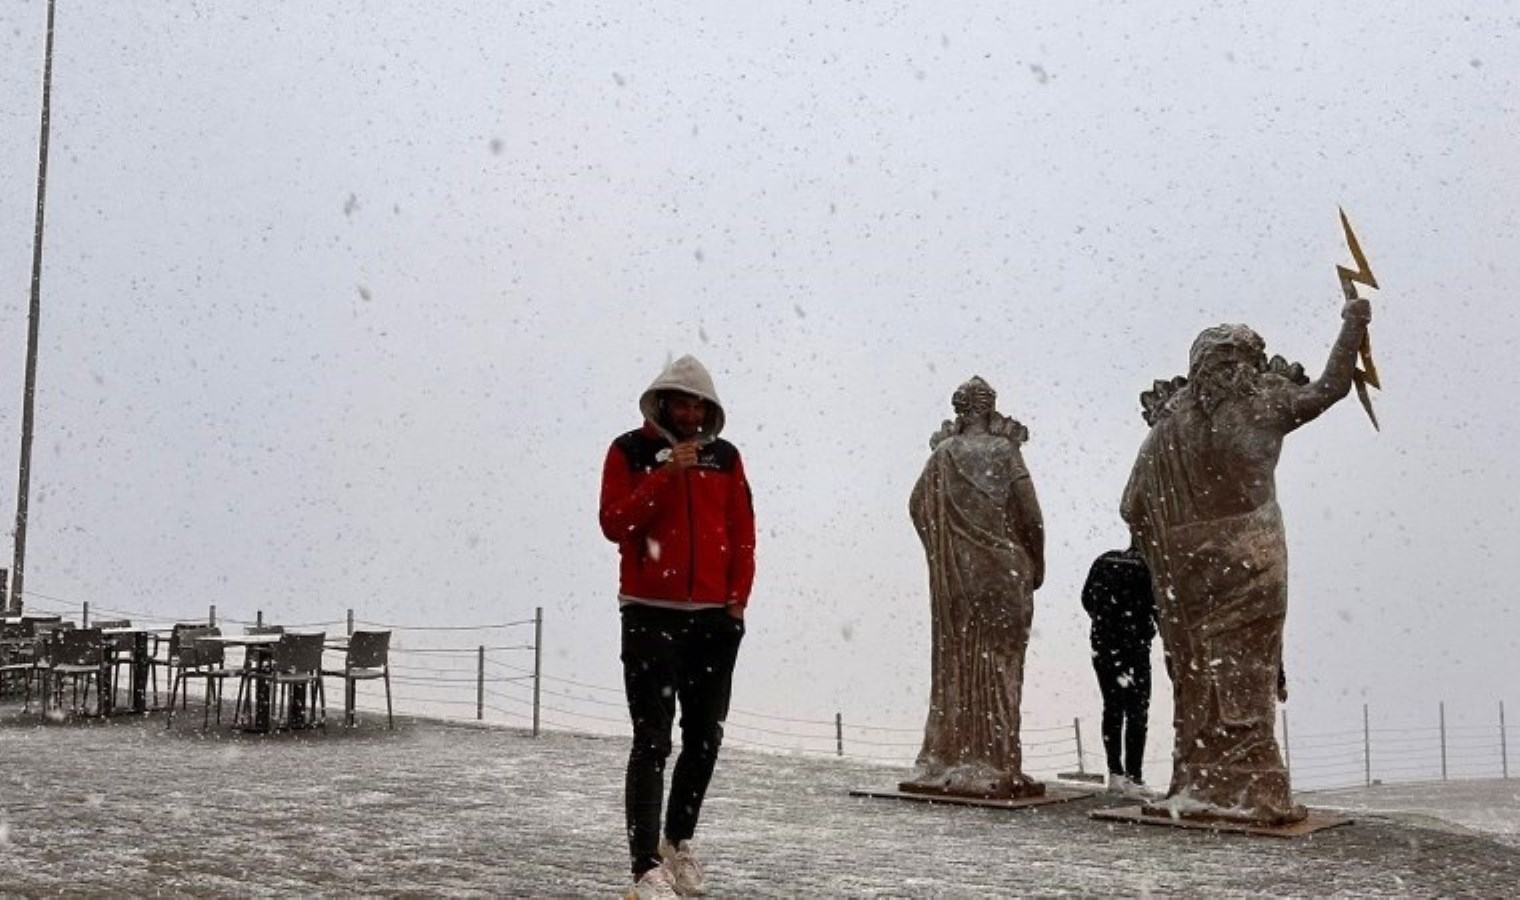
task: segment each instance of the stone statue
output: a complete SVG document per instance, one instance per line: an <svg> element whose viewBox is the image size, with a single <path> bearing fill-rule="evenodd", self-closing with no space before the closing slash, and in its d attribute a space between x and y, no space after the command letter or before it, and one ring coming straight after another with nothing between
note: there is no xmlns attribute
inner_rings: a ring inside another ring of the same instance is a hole
<svg viewBox="0 0 1520 900"><path fill-rule="evenodd" d="M1021 771L1020 714L1024 659L1033 616L1033 592L1044 580L1044 527L1033 484L1019 449L1029 436L1023 425L995 411L996 392L982 378L974 377L956 390L951 401L957 416L929 439L932 452L910 498L910 514L927 556L932 607L932 689L925 734L914 777L899 787L908 792L1002 799L1043 795L1044 786L1026 777Z"/></svg>
<svg viewBox="0 0 1520 900"><path fill-rule="evenodd" d="M1342 309L1343 322L1321 378L1310 382L1300 366L1265 357L1263 340L1247 326L1227 324L1204 330L1192 345L1187 377L1158 382L1141 399L1150 426L1122 498L1121 510L1151 568L1161 636L1170 658L1175 704L1174 767L1165 812L1283 825L1304 818L1305 809L1294 803L1274 730L1286 602L1286 544L1273 478L1285 435L1320 415L1350 391L1357 351L1366 333L1371 305L1355 298Z"/></svg>

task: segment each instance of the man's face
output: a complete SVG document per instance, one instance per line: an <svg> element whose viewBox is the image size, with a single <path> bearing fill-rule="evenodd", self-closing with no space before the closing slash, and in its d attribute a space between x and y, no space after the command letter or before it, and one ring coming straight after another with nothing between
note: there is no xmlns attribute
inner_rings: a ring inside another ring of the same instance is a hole
<svg viewBox="0 0 1520 900"><path fill-rule="evenodd" d="M700 434L707 418L708 404L704 399L691 395L680 393L671 393L664 400L664 407L670 430L681 440L691 440Z"/></svg>

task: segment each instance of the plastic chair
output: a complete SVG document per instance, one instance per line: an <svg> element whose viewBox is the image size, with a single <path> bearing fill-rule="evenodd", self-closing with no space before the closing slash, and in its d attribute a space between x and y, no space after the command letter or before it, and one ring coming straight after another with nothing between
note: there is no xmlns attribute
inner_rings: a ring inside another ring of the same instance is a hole
<svg viewBox="0 0 1520 900"><path fill-rule="evenodd" d="M101 688L101 679L104 666L104 642L99 628L59 630L53 634L46 676L52 682L51 691L56 693L56 705L61 707L63 678L72 680L74 691L72 711L80 711L80 682L83 681L83 699L87 704L90 683L93 678L96 690L97 714L104 710ZM44 710L48 691L45 687Z"/></svg>
<svg viewBox="0 0 1520 900"><path fill-rule="evenodd" d="M150 661L149 672L155 707L158 702L158 684L157 673L160 668L164 668L172 687L176 670L180 668L180 644L181 634L187 630L209 628L209 623L193 622L182 622L173 624L166 646L166 654L161 657L158 652L165 643L161 637L156 638Z"/></svg>
<svg viewBox="0 0 1520 900"><path fill-rule="evenodd" d="M275 646L267 669L244 669L243 681L268 681L275 695L271 716L274 724L278 724L279 710L288 706L289 692L295 686L309 687L321 710L320 724L326 725L325 696L322 683L322 655L326 638L325 633L283 633Z"/></svg>
<svg viewBox="0 0 1520 900"><path fill-rule="evenodd" d="M0 694L4 693L6 686L16 680L29 681L35 671L36 649L36 639L33 624L27 621L0 624Z"/></svg>
<svg viewBox="0 0 1520 900"><path fill-rule="evenodd" d="M172 728L175 694L183 688L182 698L188 694L188 686L183 685L186 679L204 678L206 682L206 696L202 730L206 730L209 726L212 703L215 702L217 723L221 723L224 679L240 674L241 670L224 668L225 648L221 643L199 640L205 637L220 636L220 629L215 627L188 629L181 632L179 648L180 670L171 688L165 729Z"/></svg>
<svg viewBox="0 0 1520 900"><path fill-rule="evenodd" d="M383 679L386 695L388 728L394 729L391 690L389 675L388 651L391 631L369 631L359 630L350 634L343 670L325 670L322 675L344 679L345 724L350 727L354 726L357 682L361 680Z"/></svg>

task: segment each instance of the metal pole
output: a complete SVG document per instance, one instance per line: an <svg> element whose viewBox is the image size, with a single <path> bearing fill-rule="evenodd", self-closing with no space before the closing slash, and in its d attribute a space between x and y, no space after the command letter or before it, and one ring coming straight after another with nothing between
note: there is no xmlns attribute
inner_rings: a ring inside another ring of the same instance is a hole
<svg viewBox="0 0 1520 900"><path fill-rule="evenodd" d="M1440 738L1441 766L1442 780L1446 781L1448 776L1447 763L1447 751L1446 728L1444 709L1444 700L1439 705Z"/></svg>
<svg viewBox="0 0 1520 900"><path fill-rule="evenodd" d="M836 739L836 756L843 757L842 725L842 713L836 711L835 721Z"/></svg>
<svg viewBox="0 0 1520 900"><path fill-rule="evenodd" d="M8 607L13 615L22 612L32 444L34 425L34 406L39 328L45 200L50 126L50 104L52 65L54 50L55 0L48 0L47 21L39 139L39 150L27 351L25 369L17 502L14 535L13 577Z"/></svg>
<svg viewBox="0 0 1520 900"><path fill-rule="evenodd" d="M542 607L535 607L533 703L533 734L536 738L540 733L540 701L542 677L542 649L543 645L542 636L543 612Z"/></svg>
<svg viewBox="0 0 1520 900"><path fill-rule="evenodd" d="M1079 717L1074 717L1073 724L1075 736L1077 761L1077 770L1079 774L1085 774L1085 768L1083 748Z"/></svg>
<svg viewBox="0 0 1520 900"><path fill-rule="evenodd" d="M352 636L354 632L354 612L352 608L347 609L347 635Z"/></svg>
<svg viewBox="0 0 1520 900"><path fill-rule="evenodd" d="M485 647L482 644L478 649L477 678L477 720L483 720L484 700Z"/></svg>
<svg viewBox="0 0 1520 900"><path fill-rule="evenodd" d="M1284 765L1291 782L1291 757L1289 743L1289 732L1288 715L1285 707L1281 712L1283 737L1282 746Z"/></svg>
<svg viewBox="0 0 1520 900"><path fill-rule="evenodd" d="M88 601L82 602L81 627L84 628L89 628L90 605Z"/></svg>
<svg viewBox="0 0 1520 900"><path fill-rule="evenodd" d="M215 604L209 604L208 623L211 627L216 627L217 621L217 609Z"/></svg>
<svg viewBox="0 0 1520 900"><path fill-rule="evenodd" d="M1368 705L1364 703L1363 708L1364 732L1364 759L1365 785L1370 786L1372 782L1371 769L1370 744L1370 730L1368 709Z"/></svg>
<svg viewBox="0 0 1520 900"><path fill-rule="evenodd" d="M1499 706L1500 742L1501 754L1502 777L1508 779L1507 756L1507 736L1506 732L1504 702L1501 699Z"/></svg>
<svg viewBox="0 0 1520 900"><path fill-rule="evenodd" d="M256 626L261 628L264 624L263 618L263 614L262 610L256 610Z"/></svg>

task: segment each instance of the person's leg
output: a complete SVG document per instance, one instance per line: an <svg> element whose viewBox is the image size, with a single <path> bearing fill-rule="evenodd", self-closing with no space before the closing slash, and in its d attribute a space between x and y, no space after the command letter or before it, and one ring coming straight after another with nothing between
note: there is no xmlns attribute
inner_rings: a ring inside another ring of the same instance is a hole
<svg viewBox="0 0 1520 900"><path fill-rule="evenodd" d="M1136 652L1129 661L1131 682L1127 687L1124 707L1125 729L1125 773L1134 782L1143 783L1143 762L1147 735L1149 702L1151 691L1151 670L1147 646L1144 653Z"/></svg>
<svg viewBox="0 0 1520 900"><path fill-rule="evenodd" d="M682 747L674 768L665 825L665 835L673 844L693 837L717 757L730 700L733 671L745 624L720 610L692 613L692 636L682 656L680 689Z"/></svg>
<svg viewBox="0 0 1520 900"><path fill-rule="evenodd" d="M1108 773L1112 775L1124 774L1122 755L1122 738L1123 716L1118 679L1120 670L1112 649L1095 644L1092 659L1102 698L1103 709L1101 721L1101 737L1104 748Z"/></svg>
<svg viewBox="0 0 1520 900"><path fill-rule="evenodd" d="M682 615L631 604L622 609L622 658L626 696L633 728L633 739L627 766L625 786L625 815L634 879L660 864L658 846L665 765L671 749L671 728L675 715L676 668L675 664L676 624L671 620Z"/></svg>

